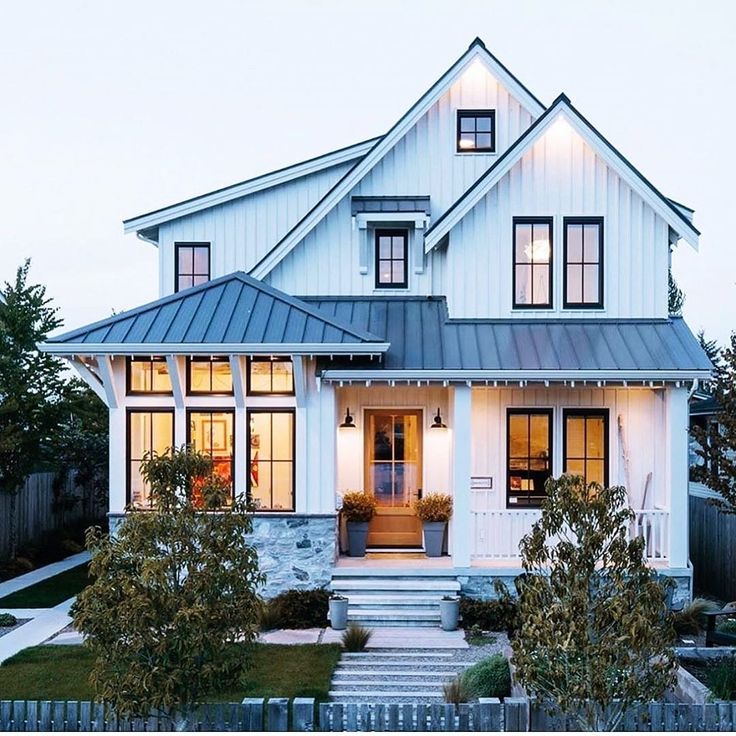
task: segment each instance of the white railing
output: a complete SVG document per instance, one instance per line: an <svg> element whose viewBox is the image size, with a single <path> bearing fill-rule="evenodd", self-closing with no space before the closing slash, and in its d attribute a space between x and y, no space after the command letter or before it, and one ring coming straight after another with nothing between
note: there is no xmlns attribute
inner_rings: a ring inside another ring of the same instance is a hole
<svg viewBox="0 0 736 736"><path fill-rule="evenodd" d="M521 538L530 532L533 525L540 517L540 511L528 509L524 510L476 510L471 511L473 541L472 558L478 560L507 560L514 563L520 559L519 544ZM645 540L645 555L648 561L667 561L669 557L669 510L652 510L636 510L634 519L628 527L629 538L643 536Z"/></svg>

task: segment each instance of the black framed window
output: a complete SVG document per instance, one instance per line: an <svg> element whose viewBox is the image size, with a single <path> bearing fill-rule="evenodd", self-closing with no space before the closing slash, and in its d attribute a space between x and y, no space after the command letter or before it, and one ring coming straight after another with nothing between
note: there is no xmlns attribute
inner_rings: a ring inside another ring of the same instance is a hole
<svg viewBox="0 0 736 736"><path fill-rule="evenodd" d="M127 493L127 503L136 508L152 508L152 500L149 486L144 481L140 471L141 460L153 453L162 455L174 446L174 411L167 409L128 409L127 414L126 439Z"/></svg>
<svg viewBox="0 0 736 736"><path fill-rule="evenodd" d="M495 110L487 109L483 110L457 110L457 132L456 136L457 152L463 153L484 152L495 152L496 127L495 122Z"/></svg>
<svg viewBox="0 0 736 736"><path fill-rule="evenodd" d="M513 218L513 306L518 309L529 308L551 308L553 296L552 262L553 254L552 217L537 217L533 218Z"/></svg>
<svg viewBox="0 0 736 736"><path fill-rule="evenodd" d="M375 237L375 284L377 288L403 288L408 286L408 230L376 230Z"/></svg>
<svg viewBox="0 0 736 736"><path fill-rule="evenodd" d="M165 357L144 357L132 356L127 359L126 381L127 395L146 394L153 394L172 395L172 385Z"/></svg>
<svg viewBox="0 0 736 736"><path fill-rule="evenodd" d="M248 497L260 511L295 511L295 414L293 409L253 409L248 411L249 443Z"/></svg>
<svg viewBox="0 0 736 736"><path fill-rule="evenodd" d="M218 476L231 486L231 494L234 495L235 467L234 463L235 431L234 423L235 414L233 410L198 409L187 411L187 445L199 452L209 455L212 461L212 473ZM194 483L194 500L197 501L197 484Z"/></svg>
<svg viewBox="0 0 736 736"><path fill-rule="evenodd" d="M587 483L596 482L607 488L609 480L609 462L608 455L609 433L609 409L564 409L563 414L563 426L564 430L563 445L564 449L563 472L584 477Z"/></svg>
<svg viewBox="0 0 736 736"><path fill-rule="evenodd" d="M217 357L197 357L187 358L187 394L192 395L233 395L233 390L232 376L229 358L225 356Z"/></svg>
<svg viewBox="0 0 736 736"><path fill-rule="evenodd" d="M248 360L247 391L248 395L294 395L293 360L287 357L253 357Z"/></svg>
<svg viewBox="0 0 736 736"><path fill-rule="evenodd" d="M179 291L210 281L210 243L175 243L175 272L176 276L175 291Z"/></svg>
<svg viewBox="0 0 736 736"><path fill-rule="evenodd" d="M552 474L551 460L552 454L552 409L507 409L507 503L509 507L523 506L538 507L546 496L545 484Z"/></svg>
<svg viewBox="0 0 736 736"><path fill-rule="evenodd" d="M564 218L564 308L603 308L603 218Z"/></svg>

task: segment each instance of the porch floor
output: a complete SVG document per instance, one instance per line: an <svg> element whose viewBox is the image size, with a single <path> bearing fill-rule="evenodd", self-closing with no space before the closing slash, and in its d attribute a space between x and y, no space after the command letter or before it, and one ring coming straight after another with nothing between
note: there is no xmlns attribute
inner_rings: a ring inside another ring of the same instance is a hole
<svg viewBox="0 0 736 736"><path fill-rule="evenodd" d="M377 568L381 569L392 568L402 568L417 565L424 569L453 569L452 557L429 558L422 552L400 552L378 553L368 552L365 557L358 557L340 556L336 563L335 568L355 568L364 569Z"/></svg>

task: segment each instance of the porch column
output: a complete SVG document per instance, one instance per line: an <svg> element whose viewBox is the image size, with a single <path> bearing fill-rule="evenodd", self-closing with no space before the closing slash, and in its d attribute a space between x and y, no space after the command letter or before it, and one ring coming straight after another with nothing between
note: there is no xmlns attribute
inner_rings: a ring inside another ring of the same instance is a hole
<svg viewBox="0 0 736 736"><path fill-rule="evenodd" d="M451 428L453 435L452 470L451 474L453 493L452 553L454 567L470 567L472 544L472 525L470 501L471 454L471 388L465 384L454 387L452 399L452 421Z"/></svg>
<svg viewBox="0 0 736 736"><path fill-rule="evenodd" d="M668 387L665 392L666 424L666 445L667 473L669 492L670 526L670 567L686 568L689 560L688 447L688 390L684 387Z"/></svg>
<svg viewBox="0 0 736 736"><path fill-rule="evenodd" d="M122 513L126 505L126 410L122 408L109 409L109 509L111 513Z"/></svg>

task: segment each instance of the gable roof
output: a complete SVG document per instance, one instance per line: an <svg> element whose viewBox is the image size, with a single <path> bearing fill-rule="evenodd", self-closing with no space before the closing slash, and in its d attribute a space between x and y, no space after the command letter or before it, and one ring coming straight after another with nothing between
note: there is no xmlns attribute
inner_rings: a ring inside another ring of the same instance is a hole
<svg viewBox="0 0 736 736"><path fill-rule="evenodd" d="M552 104L494 163L464 194L459 197L425 233L425 250L429 251L438 244L461 219L498 183L561 115L591 146L602 159L622 177L680 236L697 249L699 233L680 205L667 198L575 109L566 95L560 94Z"/></svg>
<svg viewBox="0 0 736 736"><path fill-rule="evenodd" d="M373 167L417 122L473 61L478 60L484 64L495 77L535 116L541 115L545 108L543 104L494 56L488 51L480 38L476 38L465 52L412 106L383 137L378 140L363 158L358 161L270 251L251 269L250 274L259 279L267 275L353 188Z"/></svg>
<svg viewBox="0 0 736 736"><path fill-rule="evenodd" d="M242 272L236 272L50 339L38 347L47 352L58 354L153 354L159 353L204 354L267 354L274 352L297 354L347 354L374 355L384 352L388 347L377 336L328 314L323 314L314 306L256 280Z"/></svg>
<svg viewBox="0 0 736 736"><path fill-rule="evenodd" d="M123 221L125 233L152 229L165 222L243 197L334 166L360 158L366 154L380 138L379 136L294 164L206 193L184 200L150 212L129 218Z"/></svg>

